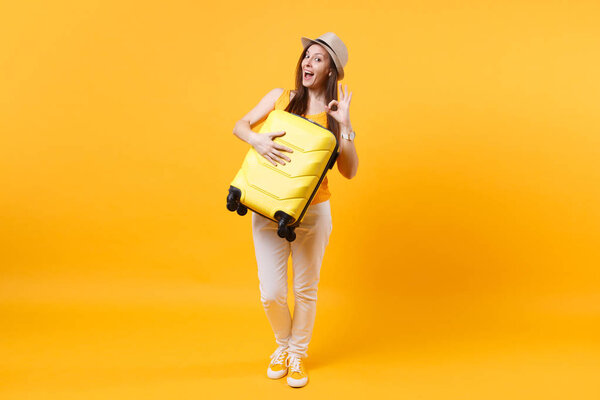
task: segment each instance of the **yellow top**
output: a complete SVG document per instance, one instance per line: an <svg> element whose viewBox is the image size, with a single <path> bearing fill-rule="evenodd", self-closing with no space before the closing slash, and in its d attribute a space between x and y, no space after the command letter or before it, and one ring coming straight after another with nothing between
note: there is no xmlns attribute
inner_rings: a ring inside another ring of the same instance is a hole
<svg viewBox="0 0 600 400"><path fill-rule="evenodd" d="M310 205L323 202L327 200L331 197L331 194L328 187L328 180L327 176L325 176ZM284 110L288 105L290 101L290 89L285 89L281 95L276 102L275 107L276 110ZM302 116L314 122L315 122L324 127L328 128L327 119L327 115L325 111L321 113L312 115L304 115Z"/></svg>

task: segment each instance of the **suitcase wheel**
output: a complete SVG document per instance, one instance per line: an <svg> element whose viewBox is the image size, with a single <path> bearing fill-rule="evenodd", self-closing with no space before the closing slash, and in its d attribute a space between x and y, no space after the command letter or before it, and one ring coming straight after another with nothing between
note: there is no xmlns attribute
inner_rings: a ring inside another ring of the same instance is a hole
<svg viewBox="0 0 600 400"><path fill-rule="evenodd" d="M228 202L227 205L227 209L230 211L236 211L238 207L237 206L238 203L234 202Z"/></svg>
<svg viewBox="0 0 600 400"><path fill-rule="evenodd" d="M277 232L279 237L284 238L288 235L287 234L288 230L286 226L279 226L278 230Z"/></svg>
<svg viewBox="0 0 600 400"><path fill-rule="evenodd" d="M278 230L277 232L279 237L284 238L286 238L288 234L288 225L291 221L291 216L282 211L277 211L274 216L278 221Z"/></svg>
<svg viewBox="0 0 600 400"><path fill-rule="evenodd" d="M247 214L248 208L245 206L240 204L237 209L237 211L238 215L243 216Z"/></svg>
<svg viewBox="0 0 600 400"><path fill-rule="evenodd" d="M227 198L227 209L232 212L233 212L239 209L240 205L241 194L241 190L232 186L230 186L229 191ZM241 215L245 215L245 211L244 214L240 214ZM238 213L239 214L239 210Z"/></svg>
<svg viewBox="0 0 600 400"><path fill-rule="evenodd" d="M296 234L293 228L288 228L287 235L286 234L286 239L288 242L292 242L295 240L296 236Z"/></svg>

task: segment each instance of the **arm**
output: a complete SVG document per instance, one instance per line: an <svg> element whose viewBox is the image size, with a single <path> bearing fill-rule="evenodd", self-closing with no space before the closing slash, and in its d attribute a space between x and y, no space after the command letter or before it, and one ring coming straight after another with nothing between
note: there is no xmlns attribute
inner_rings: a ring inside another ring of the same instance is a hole
<svg viewBox="0 0 600 400"><path fill-rule="evenodd" d="M289 162L290 160L282 151L292 152L292 150L273 141L275 137L283 136L286 132L276 132L264 134L259 134L251 130L251 126L263 118L274 109L276 101L283 92L282 88L277 88L272 90L264 96L256 106L236 123L233 129L233 134L240 139L246 142L255 148L257 152L269 161L276 166L276 161L285 166L285 161Z"/></svg>
<svg viewBox="0 0 600 400"><path fill-rule="evenodd" d="M355 146L353 141L342 139L341 134L350 134L352 130L349 114L349 106L352 95L351 91L348 95L348 89L346 84L345 94L342 90L341 83L338 83L338 92L340 96L340 101L332 100L326 107L327 113L337 120L340 127L340 137L339 154L337 162L339 172L347 179L351 179L356 175L358 167L358 158ZM332 109L333 105L337 105L337 108L334 112Z"/></svg>
<svg viewBox="0 0 600 400"><path fill-rule="evenodd" d="M340 145L339 149L340 153L337 160L338 169L341 174L348 179L352 179L356 175L358 167L358 157L354 142L343 138L340 136ZM352 131L351 125L349 126L340 126L340 135L344 133L349 135Z"/></svg>

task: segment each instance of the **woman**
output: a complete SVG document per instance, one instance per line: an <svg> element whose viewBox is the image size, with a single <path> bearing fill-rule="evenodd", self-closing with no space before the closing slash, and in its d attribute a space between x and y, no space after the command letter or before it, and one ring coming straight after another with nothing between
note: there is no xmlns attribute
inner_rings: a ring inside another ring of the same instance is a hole
<svg viewBox="0 0 600 400"><path fill-rule="evenodd" d="M327 176L326 176L306 212L301 225L296 230L296 240L291 243L277 235L277 224L257 213L252 213L252 229L260 284L261 300L275 336L278 347L272 355L267 371L268 377L275 379L288 375L287 382L291 387L302 387L309 381L303 363L312 333L316 312L317 288L322 261L332 228ZM296 71L296 90L273 89L246 115L235 124L233 134L253 146L256 151L275 166L279 163L283 165L291 160L285 153L293 150L272 140L277 137L284 136L285 132L258 134L251 130L251 126L262 119L274 109L281 109L307 118L326 127L337 135L340 142L337 163L339 172L349 180L356 175L358 164L358 159L354 143L354 132L350 123L349 108L352 93L348 93L347 84L344 92L338 80L343 78L348 56L346 45L333 33L327 33L316 39L301 38L303 49ZM287 261L291 252L293 262L295 307L292 319L287 302Z"/></svg>

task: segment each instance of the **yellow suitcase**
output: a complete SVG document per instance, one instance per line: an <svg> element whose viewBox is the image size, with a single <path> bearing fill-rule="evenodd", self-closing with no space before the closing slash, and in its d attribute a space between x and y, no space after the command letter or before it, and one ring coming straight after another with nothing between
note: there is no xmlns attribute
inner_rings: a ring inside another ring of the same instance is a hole
<svg viewBox="0 0 600 400"><path fill-rule="evenodd" d="M239 171L231 184L227 198L227 209L236 212L240 215L246 215L248 208L278 223L278 235L292 242L296 236L294 230L300 224L305 213L327 172L335 163L338 153L338 141L333 133L320 125L300 116L281 110L272 110L258 133L285 131L285 136L274 138L274 141L292 149L292 153L284 153L292 160L284 165L278 164L274 166L252 148L248 152Z"/></svg>

